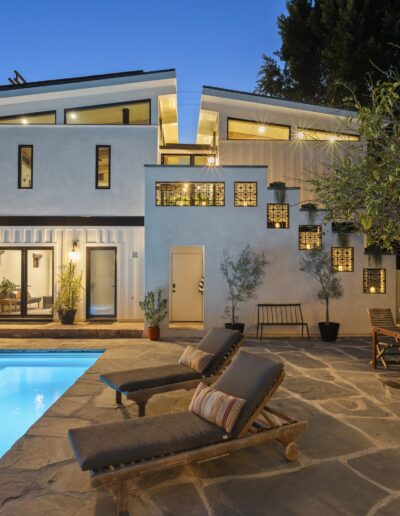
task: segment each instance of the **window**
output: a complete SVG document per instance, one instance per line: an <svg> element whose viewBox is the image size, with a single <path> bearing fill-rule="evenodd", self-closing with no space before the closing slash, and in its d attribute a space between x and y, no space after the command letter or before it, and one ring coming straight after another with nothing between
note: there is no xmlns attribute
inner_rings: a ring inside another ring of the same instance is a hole
<svg viewBox="0 0 400 516"><path fill-rule="evenodd" d="M267 206L267 228L276 229L285 229L289 228L289 204L284 204L268 203Z"/></svg>
<svg viewBox="0 0 400 516"><path fill-rule="evenodd" d="M156 206L196 206L200 207L211 206L225 206L225 185L221 182L216 183L198 182L156 182Z"/></svg>
<svg viewBox="0 0 400 516"><path fill-rule="evenodd" d="M359 136L355 134L337 133L323 130L302 128L298 128L296 135L297 140L318 141L359 141Z"/></svg>
<svg viewBox="0 0 400 516"><path fill-rule="evenodd" d="M234 203L235 207L257 207L257 182L234 182Z"/></svg>
<svg viewBox="0 0 400 516"><path fill-rule="evenodd" d="M227 122L228 126L227 132L228 134L228 140L262 140L269 141L290 140L290 126L253 121L230 118L229 117Z"/></svg>
<svg viewBox="0 0 400 516"><path fill-rule="evenodd" d="M338 272L353 272L354 268L354 251L353 247L331 247L331 259L332 269Z"/></svg>
<svg viewBox="0 0 400 516"><path fill-rule="evenodd" d="M69 125L150 125L150 100L144 101L140 101L83 107L68 109L64 111L65 123Z"/></svg>
<svg viewBox="0 0 400 516"><path fill-rule="evenodd" d="M363 293L368 294L386 294L386 269L376 268L363 268Z"/></svg>
<svg viewBox="0 0 400 516"><path fill-rule="evenodd" d="M56 111L50 111L48 112L34 113L28 114L24 114L14 115L6 117L0 117L0 124L23 125L31 125L52 124L56 124Z"/></svg>
<svg viewBox="0 0 400 516"><path fill-rule="evenodd" d="M111 171L111 146L107 145L96 145L96 189L110 189Z"/></svg>
<svg viewBox="0 0 400 516"><path fill-rule="evenodd" d="M33 185L33 145L20 145L18 148L19 157L18 155L18 188L23 189L31 189Z"/></svg>
<svg viewBox="0 0 400 516"><path fill-rule="evenodd" d="M206 155L172 154L161 154L161 164L169 166L210 166L215 164L215 157L210 155Z"/></svg>
<svg viewBox="0 0 400 516"><path fill-rule="evenodd" d="M321 249L322 245L322 227L319 225L300 225L299 228L299 249L302 250Z"/></svg>

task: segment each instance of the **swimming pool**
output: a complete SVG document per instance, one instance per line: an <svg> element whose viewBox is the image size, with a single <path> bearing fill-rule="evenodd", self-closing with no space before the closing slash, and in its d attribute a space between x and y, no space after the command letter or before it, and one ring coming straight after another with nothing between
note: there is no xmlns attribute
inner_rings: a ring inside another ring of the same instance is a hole
<svg viewBox="0 0 400 516"><path fill-rule="evenodd" d="M102 350L86 351L71 351L43 350L23 351L0 351L0 417L2 422L0 426L0 457L13 445L15 441L25 433L28 429L101 355Z"/></svg>

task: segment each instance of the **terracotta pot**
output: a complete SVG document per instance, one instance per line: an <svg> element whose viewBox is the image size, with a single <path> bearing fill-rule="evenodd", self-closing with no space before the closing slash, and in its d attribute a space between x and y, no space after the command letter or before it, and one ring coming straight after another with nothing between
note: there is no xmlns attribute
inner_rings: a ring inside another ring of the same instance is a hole
<svg viewBox="0 0 400 516"><path fill-rule="evenodd" d="M160 336L160 328L158 327L148 327L148 336L151 341L155 341L159 340Z"/></svg>

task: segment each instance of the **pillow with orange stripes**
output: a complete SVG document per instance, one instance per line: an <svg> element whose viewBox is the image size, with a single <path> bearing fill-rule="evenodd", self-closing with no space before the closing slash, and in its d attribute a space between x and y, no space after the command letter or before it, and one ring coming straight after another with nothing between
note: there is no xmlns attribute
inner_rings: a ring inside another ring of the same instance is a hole
<svg viewBox="0 0 400 516"><path fill-rule="evenodd" d="M234 397L222 392L209 387L202 382L200 382L194 394L188 410L194 413L206 420L224 429L230 434L239 416L240 412L246 401L246 400Z"/></svg>
<svg viewBox="0 0 400 516"><path fill-rule="evenodd" d="M213 354L205 352L194 347L190 345L188 345L182 354L179 360L179 364L186 365L194 369L200 373L206 370L206 369L211 362L214 356Z"/></svg>

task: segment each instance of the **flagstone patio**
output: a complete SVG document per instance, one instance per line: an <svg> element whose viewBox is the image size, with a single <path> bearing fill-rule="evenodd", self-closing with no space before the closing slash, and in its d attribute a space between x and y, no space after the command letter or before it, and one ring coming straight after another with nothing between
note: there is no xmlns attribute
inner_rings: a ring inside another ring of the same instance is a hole
<svg viewBox="0 0 400 516"><path fill-rule="evenodd" d="M283 386L274 398L273 406L296 418L309 420L309 428L300 438L301 454L298 463L285 462L282 445L275 443L237 452L228 457L199 465L194 465L144 477L130 490L129 509L131 515L214 515L338 515L389 515L400 514L400 393L399 386L400 372L373 371L369 365L370 353L370 339L347 338L333 344L311 341L280 340L257 342L251 339L245 344L257 352L284 361L287 375ZM0 340L0 348L100 348L108 350L29 430L0 461L0 513L5 516L80 515L115 515L114 501L108 492L92 490L89 485L89 474L81 472L74 459L66 437L68 428L133 418L138 414L133 403L126 403L123 409L114 407L114 393L98 381L98 374L107 371L163 364L177 360L186 342L150 342L144 339L116 340L20 340ZM192 393L180 391L154 397L148 404L148 413L153 414L186 409Z"/></svg>

